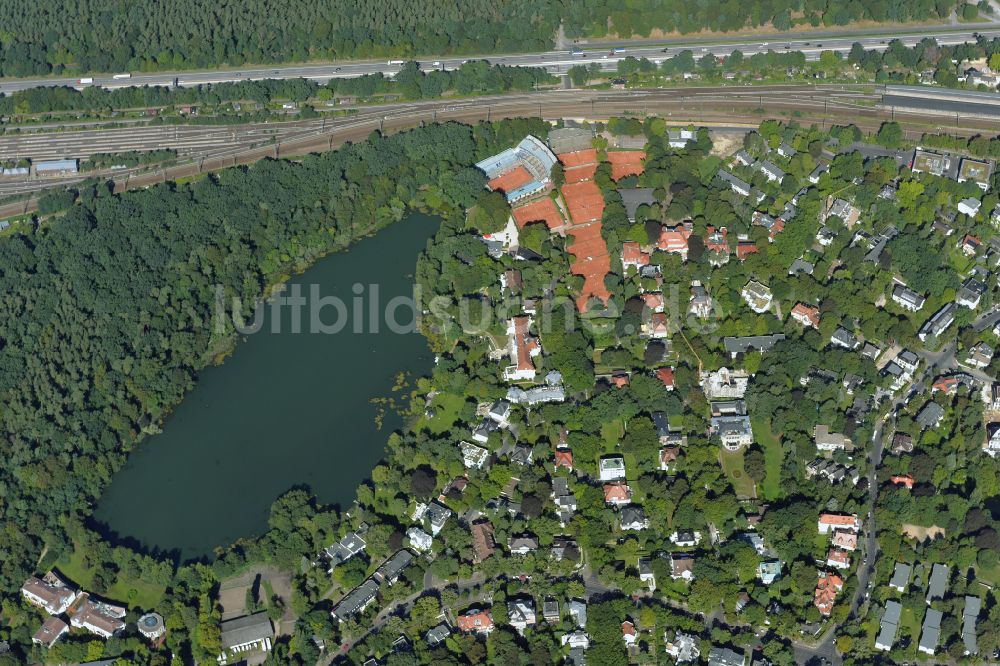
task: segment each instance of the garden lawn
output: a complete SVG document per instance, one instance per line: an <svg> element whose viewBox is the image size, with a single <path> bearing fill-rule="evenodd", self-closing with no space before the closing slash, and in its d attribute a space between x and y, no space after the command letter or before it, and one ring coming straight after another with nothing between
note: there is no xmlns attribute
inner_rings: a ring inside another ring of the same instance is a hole
<svg viewBox="0 0 1000 666"><path fill-rule="evenodd" d="M756 439L761 445L764 451L765 471L765 477L761 484L763 499L769 501L778 499L783 495L780 484L782 464L784 455L783 449L779 440L770 429L770 423L765 420L752 422L753 431Z"/></svg>
<svg viewBox="0 0 1000 666"><path fill-rule="evenodd" d="M720 449L719 458L724 473L732 484L738 498L754 498L756 494L754 481L746 474L744 467L744 455L743 451L733 452Z"/></svg>

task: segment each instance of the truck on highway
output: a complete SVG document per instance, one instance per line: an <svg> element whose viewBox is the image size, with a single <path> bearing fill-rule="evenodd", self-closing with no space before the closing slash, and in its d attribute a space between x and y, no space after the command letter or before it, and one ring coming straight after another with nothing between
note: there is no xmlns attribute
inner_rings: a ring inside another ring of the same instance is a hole
<svg viewBox="0 0 1000 666"><path fill-rule="evenodd" d="M79 85L80 84L93 84L94 80L92 77L85 77L78 80Z"/></svg>
<svg viewBox="0 0 1000 666"><path fill-rule="evenodd" d="M611 55L615 55L620 54L625 52L625 48L620 47L616 47L611 49L610 53Z"/></svg>
<svg viewBox="0 0 1000 666"><path fill-rule="evenodd" d="M575 48L571 51L571 55L578 56L582 55L584 51L580 48Z"/></svg>
<svg viewBox="0 0 1000 666"><path fill-rule="evenodd" d="M400 60L390 60L386 63L390 66L397 65L404 65L406 61Z"/></svg>
<svg viewBox="0 0 1000 666"><path fill-rule="evenodd" d="M112 78L117 80L126 79L130 79L132 74L128 73L119 73L121 74L115 74Z"/></svg>

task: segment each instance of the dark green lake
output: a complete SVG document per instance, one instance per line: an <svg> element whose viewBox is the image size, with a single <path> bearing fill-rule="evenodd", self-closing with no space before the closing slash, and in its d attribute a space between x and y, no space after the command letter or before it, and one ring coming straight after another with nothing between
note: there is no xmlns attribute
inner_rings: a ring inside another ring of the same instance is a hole
<svg viewBox="0 0 1000 666"><path fill-rule="evenodd" d="M138 543L142 547L176 555L185 560L210 555L214 548L266 530L268 509L276 497L294 486L310 486L321 502L350 506L357 488L382 456L389 433L401 425L400 415L387 409L381 431L375 425L379 408L369 400L390 396L397 374L407 371L411 379L429 373L433 357L420 333L392 333L381 316L378 333L371 330L366 308L364 332L354 332L354 284L364 284L366 299L370 297L370 285L377 285L383 307L393 297L411 295L416 259L437 227L437 219L415 214L342 252L327 256L287 285L298 285L308 300L311 285L317 285L322 296L338 295L347 305L348 325L338 334L310 332L309 302L301 309L301 332L292 332L290 307L279 310L280 332L273 332L273 310L267 307L260 331L247 335L223 365L203 371L195 388L165 421L162 432L141 443L103 495L92 518L113 538ZM334 307L324 307L320 319L328 326L338 319ZM412 321L412 310L403 307L396 316L401 323Z"/></svg>

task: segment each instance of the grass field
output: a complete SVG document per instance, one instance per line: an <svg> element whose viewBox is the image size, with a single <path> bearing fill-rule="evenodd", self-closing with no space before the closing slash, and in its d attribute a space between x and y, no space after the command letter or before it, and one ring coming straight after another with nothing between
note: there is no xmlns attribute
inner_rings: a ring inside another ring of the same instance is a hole
<svg viewBox="0 0 1000 666"><path fill-rule="evenodd" d="M771 431L769 422L764 420L752 422L753 431L756 439L761 445L764 451L765 469L765 477L761 484L761 492L764 500L772 501L779 498L783 495L780 483L782 465L784 454L780 441Z"/></svg>
<svg viewBox="0 0 1000 666"><path fill-rule="evenodd" d="M433 434L442 434L448 431L458 418L459 414L465 403L465 398L461 395L446 393L439 393L433 398L431 406L435 411L434 417L430 419L422 418L422 424Z"/></svg>
<svg viewBox="0 0 1000 666"><path fill-rule="evenodd" d="M123 602L130 606L138 606L144 609L153 609L161 602L165 591L165 586L146 582L139 580L124 580L120 578L105 594L99 595L112 601ZM63 574L73 583L85 590L91 587L95 570L86 568L84 561L84 553L78 548L74 548L73 552L69 557L65 556L56 562L55 568Z"/></svg>
<svg viewBox="0 0 1000 666"><path fill-rule="evenodd" d="M733 452L724 450L720 450L719 459L724 473L729 479L733 486L738 498L754 498L756 495L755 484L751 478L745 473L744 464L744 455L743 451Z"/></svg>

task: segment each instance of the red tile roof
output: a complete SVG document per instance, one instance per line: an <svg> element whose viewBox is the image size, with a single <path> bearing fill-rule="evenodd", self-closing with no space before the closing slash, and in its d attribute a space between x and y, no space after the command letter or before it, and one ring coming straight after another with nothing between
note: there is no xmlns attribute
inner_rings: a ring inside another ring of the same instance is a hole
<svg viewBox="0 0 1000 666"><path fill-rule="evenodd" d="M726 254L730 252L727 240L728 235L728 231L726 227L721 227L718 231L712 226L708 226L706 230L707 234L705 241L705 246L707 250Z"/></svg>
<svg viewBox="0 0 1000 666"><path fill-rule="evenodd" d="M493 629L493 621L491 615L491 611L488 610L484 611L474 611L461 615L456 618L456 624L459 629L464 632L485 632Z"/></svg>
<svg viewBox="0 0 1000 666"><path fill-rule="evenodd" d="M647 265L649 262L649 255L643 252L639 243L632 241L623 242L622 253L622 260L624 264Z"/></svg>
<svg viewBox="0 0 1000 666"><path fill-rule="evenodd" d="M674 386L674 369L671 367L667 367L663 368L660 368L655 371L655 376L663 383L665 387L672 390Z"/></svg>
<svg viewBox="0 0 1000 666"><path fill-rule="evenodd" d="M912 475L906 474L908 475L895 475L890 477L890 481L894 484L904 486L907 488L912 489L914 481Z"/></svg>
<svg viewBox="0 0 1000 666"><path fill-rule="evenodd" d="M611 483L606 483L603 488L605 503L622 502L628 502L631 498L631 494L629 486L624 481L618 481Z"/></svg>
<svg viewBox="0 0 1000 666"><path fill-rule="evenodd" d="M818 328L820 321L820 312L819 308L806 305L802 303L798 303L792 308L791 313L794 318L801 322L805 319L813 328Z"/></svg>
<svg viewBox="0 0 1000 666"><path fill-rule="evenodd" d="M514 340L516 352L518 370L534 370L535 368L531 358L531 352L533 348L537 346L537 341L529 334L530 318L522 315L513 318L514 328Z"/></svg>
<svg viewBox="0 0 1000 666"><path fill-rule="evenodd" d="M736 252L737 259L743 260L749 255L758 253L759 251L758 247L754 241L739 241L737 245Z"/></svg>
<svg viewBox="0 0 1000 666"><path fill-rule="evenodd" d="M843 579L835 574L829 573L819 578L815 592L815 596L814 603L819 610L824 615L829 615L832 610L837 594L843 587Z"/></svg>
<svg viewBox="0 0 1000 666"><path fill-rule="evenodd" d="M568 449L556 449L554 453L554 458L555 468L565 467L571 470L573 469L573 458L572 451Z"/></svg>

